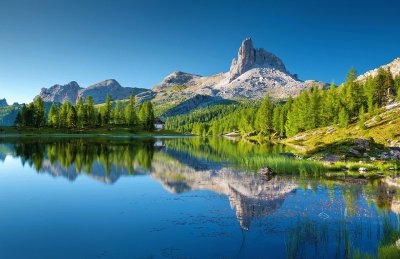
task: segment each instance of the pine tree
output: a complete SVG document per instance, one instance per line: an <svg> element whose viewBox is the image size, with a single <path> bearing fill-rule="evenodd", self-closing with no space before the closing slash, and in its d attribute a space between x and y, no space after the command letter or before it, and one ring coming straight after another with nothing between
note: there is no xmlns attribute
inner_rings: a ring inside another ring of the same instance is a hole
<svg viewBox="0 0 400 259"><path fill-rule="evenodd" d="M152 103L148 101L139 106L139 113L138 115L143 129L148 130L153 130L154 128L154 113Z"/></svg>
<svg viewBox="0 0 400 259"><path fill-rule="evenodd" d="M365 123L365 113L364 106L361 106L359 113L359 117L358 124L360 128L360 129L364 129L366 128Z"/></svg>
<svg viewBox="0 0 400 259"><path fill-rule="evenodd" d="M96 125L96 110L95 112L93 97L91 96L87 96L85 100L86 112L86 123L87 125L92 127Z"/></svg>
<svg viewBox="0 0 400 259"><path fill-rule="evenodd" d="M320 103L321 99L319 90L317 86L315 86L312 91L310 99L310 103L308 111L308 115L309 119L308 129L313 129L318 127L320 122Z"/></svg>
<svg viewBox="0 0 400 259"><path fill-rule="evenodd" d="M77 113L75 107L71 105L69 108L67 118L67 125L69 128L73 128L77 127Z"/></svg>
<svg viewBox="0 0 400 259"><path fill-rule="evenodd" d="M111 95L107 95L107 97L103 112L103 116L102 121L104 125L106 125L110 124L111 120L112 120L111 115L112 117L111 111L112 113L112 103L113 101Z"/></svg>
<svg viewBox="0 0 400 259"><path fill-rule="evenodd" d="M18 112L15 119L14 124L16 126L23 126L22 112L20 111L18 111Z"/></svg>
<svg viewBox="0 0 400 259"><path fill-rule="evenodd" d="M371 76L368 76L366 79L364 86L364 94L366 98L366 101L369 113L372 113L374 106L377 101L376 90L376 86L374 80Z"/></svg>
<svg viewBox="0 0 400 259"><path fill-rule="evenodd" d="M82 128L87 125L87 116L86 107L83 102L83 98L80 96L77 101L75 108L77 113L77 126L81 128Z"/></svg>
<svg viewBox="0 0 400 259"><path fill-rule="evenodd" d="M45 110L42 98L40 97L38 97L33 104L34 120L34 126L38 128L45 125Z"/></svg>
<svg viewBox="0 0 400 259"><path fill-rule="evenodd" d="M48 116L48 125L55 128L59 127L59 116L60 116L58 107L57 105L53 103L50 109Z"/></svg>
<svg viewBox="0 0 400 259"><path fill-rule="evenodd" d="M70 107L72 107L71 103L69 101L65 101L62 105L60 109L59 116L59 127L65 128L63 127L68 127L67 118L69 113Z"/></svg>
<svg viewBox="0 0 400 259"><path fill-rule="evenodd" d="M346 109L345 108L341 108L339 114L339 126L342 128L347 128L349 124L349 115Z"/></svg>
<svg viewBox="0 0 400 259"><path fill-rule="evenodd" d="M397 101L400 101L400 75L396 75L396 77L394 79L394 86L397 96Z"/></svg>
<svg viewBox="0 0 400 259"><path fill-rule="evenodd" d="M133 127L137 125L138 124L138 120L135 108L135 96L133 95L131 95L129 101L129 102L125 109L125 119L128 125L128 126Z"/></svg>
<svg viewBox="0 0 400 259"><path fill-rule="evenodd" d="M395 82L393 78L393 76L391 72L389 66L385 72L384 89L386 89L385 96L385 101L387 101L393 98L395 96L391 96L390 93L391 92L393 91L395 87ZM392 90L392 91L389 91L389 89Z"/></svg>
<svg viewBox="0 0 400 259"><path fill-rule="evenodd" d="M386 73L384 69L379 67L378 72L374 79L376 96L378 106L382 106L385 103L386 99L387 90L386 87L387 86L386 79Z"/></svg>
<svg viewBox="0 0 400 259"><path fill-rule="evenodd" d="M263 101L260 108L259 109L257 115L257 122L259 129L265 133L269 136L271 135L271 132L273 128L273 105L270 97L267 95Z"/></svg>
<svg viewBox="0 0 400 259"><path fill-rule="evenodd" d="M277 134L281 135L281 117L282 109L283 109L281 105L276 105L274 109L273 110L273 129Z"/></svg>

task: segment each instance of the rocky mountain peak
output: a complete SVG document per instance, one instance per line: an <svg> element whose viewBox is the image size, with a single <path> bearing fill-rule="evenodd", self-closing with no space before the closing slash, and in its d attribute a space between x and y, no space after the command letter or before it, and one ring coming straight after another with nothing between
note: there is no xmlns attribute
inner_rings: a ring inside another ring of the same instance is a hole
<svg viewBox="0 0 400 259"><path fill-rule="evenodd" d="M68 101L72 103L75 103L79 91L82 89L77 82L73 81L72 81L67 84L63 85L61 85L57 84L52 86L49 88L42 88L40 93L39 95L35 97L35 99L39 97L39 96L46 102L57 102L62 103L66 101Z"/></svg>
<svg viewBox="0 0 400 259"><path fill-rule="evenodd" d="M253 48L253 43L251 38L246 38L242 43L240 48L239 48L237 60L233 59L230 70L229 75L229 82L231 82L244 73L249 70L253 68L273 68L281 71L287 73L286 69L282 61L275 55L261 48L257 49Z"/></svg>
<svg viewBox="0 0 400 259"><path fill-rule="evenodd" d="M188 86L192 84L195 79L201 78L201 76L187 73L180 71L176 71L164 78L162 82L154 86L153 89L155 91L159 91L172 86L179 85L183 85Z"/></svg>
<svg viewBox="0 0 400 259"><path fill-rule="evenodd" d="M366 79L369 76L375 77L378 73L379 68L382 68L386 70L389 68L393 76L395 76L400 75L400 58L396 58L391 62L378 68L368 71L362 75L358 76L356 80L357 81L362 81Z"/></svg>
<svg viewBox="0 0 400 259"><path fill-rule="evenodd" d="M1 99L0 100L0 108L8 106L8 104L5 98Z"/></svg>
<svg viewBox="0 0 400 259"><path fill-rule="evenodd" d="M102 81L94 84L88 87L88 89L102 87L122 87L119 83L119 82L114 79L109 79Z"/></svg>

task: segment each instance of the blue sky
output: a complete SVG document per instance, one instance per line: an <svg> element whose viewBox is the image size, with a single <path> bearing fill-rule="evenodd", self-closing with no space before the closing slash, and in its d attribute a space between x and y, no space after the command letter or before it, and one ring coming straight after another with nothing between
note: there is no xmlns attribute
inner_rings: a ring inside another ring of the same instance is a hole
<svg viewBox="0 0 400 259"><path fill-rule="evenodd" d="M297 73L302 80L311 79L341 83L350 67L354 66L359 73L389 62L400 55L400 22L398 16L400 4L395 1L323 1L208 1L178 1L136 1L98 0L94 1L56 0L0 0L0 98L6 98L10 102L29 102L41 89L58 83L64 84L74 80L84 87L99 81L112 78L116 79L124 86L150 88L172 72L178 70L203 75L209 75L228 70L232 59L236 57L241 42L245 37L252 36L255 47L261 47L278 55L292 73Z"/></svg>

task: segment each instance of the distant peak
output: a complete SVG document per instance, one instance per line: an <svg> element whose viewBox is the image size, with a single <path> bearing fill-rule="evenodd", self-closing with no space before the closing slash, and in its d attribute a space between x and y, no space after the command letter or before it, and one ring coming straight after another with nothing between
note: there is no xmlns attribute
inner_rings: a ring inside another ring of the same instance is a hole
<svg viewBox="0 0 400 259"><path fill-rule="evenodd" d="M114 79L108 79L94 84L91 86L89 87L95 87L112 86L122 86Z"/></svg>
<svg viewBox="0 0 400 259"><path fill-rule="evenodd" d="M287 71L282 61L275 55L261 48L254 49L252 40L249 36L248 38L244 39L239 49L237 59L233 59L230 70L230 74L229 81L231 82L244 73L249 70L256 67L262 68L263 67L270 67L281 71L287 73Z"/></svg>

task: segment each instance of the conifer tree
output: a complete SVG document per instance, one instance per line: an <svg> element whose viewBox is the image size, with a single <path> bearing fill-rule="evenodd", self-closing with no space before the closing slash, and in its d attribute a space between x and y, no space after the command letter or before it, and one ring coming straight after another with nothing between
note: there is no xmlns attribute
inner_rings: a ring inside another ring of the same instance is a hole
<svg viewBox="0 0 400 259"><path fill-rule="evenodd" d="M112 120L111 115L112 117L112 103L113 101L111 95L107 95L107 97L103 112L102 121L104 125L106 125L110 124L111 120Z"/></svg>
<svg viewBox="0 0 400 259"><path fill-rule="evenodd" d="M60 123L59 122L59 116L60 116L58 107L57 105L53 103L49 111L48 118L48 125L52 127L58 128Z"/></svg>
<svg viewBox="0 0 400 259"><path fill-rule="evenodd" d="M59 127L67 127L67 118L69 110L69 107L72 105L68 102L70 101L65 101L62 105L60 109L59 116Z"/></svg>
<svg viewBox="0 0 400 259"><path fill-rule="evenodd" d="M359 113L359 117L358 124L360 128L360 129L364 129L366 128L365 123L365 113L364 106L361 106Z"/></svg>
<svg viewBox="0 0 400 259"><path fill-rule="evenodd" d="M139 114L138 112L139 119L141 123L143 129L148 130L153 130L154 128L154 113L152 103L148 101L139 106Z"/></svg>
<svg viewBox="0 0 400 259"><path fill-rule="evenodd" d="M138 120L135 108L135 96L133 95L131 95L129 101L129 102L125 109L125 120L127 123L129 127L133 127L137 125L138 121L136 120Z"/></svg>
<svg viewBox="0 0 400 259"><path fill-rule="evenodd" d="M77 126L81 128L82 128L87 125L87 116L86 107L83 102L83 98L80 96L77 101L75 108L77 113Z"/></svg>
<svg viewBox="0 0 400 259"><path fill-rule="evenodd" d="M75 107L71 105L68 110L67 119L67 125L69 128L73 128L77 127L77 113Z"/></svg>
<svg viewBox="0 0 400 259"><path fill-rule="evenodd" d="M273 128L273 105L270 97L267 95L263 101L260 108L259 109L257 115L257 122L260 130L262 131L269 136L271 135L271 132Z"/></svg>
<svg viewBox="0 0 400 259"><path fill-rule="evenodd" d="M347 128L349 124L349 115L346 109L345 108L341 108L339 114L339 126L342 128Z"/></svg>
<svg viewBox="0 0 400 259"><path fill-rule="evenodd" d="M283 109L281 105L276 105L274 109L273 110L273 131L281 135L281 114Z"/></svg>
<svg viewBox="0 0 400 259"><path fill-rule="evenodd" d="M86 121L88 126L92 126L91 127L96 125L96 113L94 105L93 97L91 96L87 96L85 100L86 112Z"/></svg>
<svg viewBox="0 0 400 259"><path fill-rule="evenodd" d="M34 101L33 105L34 121L34 126L37 127L37 128L45 125L45 110L42 98L40 97L39 97Z"/></svg>

